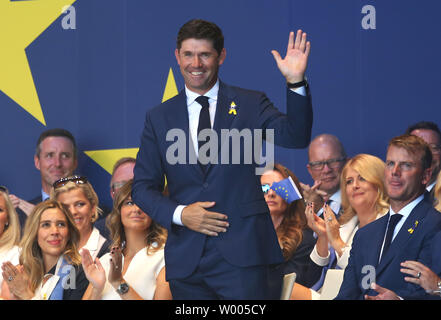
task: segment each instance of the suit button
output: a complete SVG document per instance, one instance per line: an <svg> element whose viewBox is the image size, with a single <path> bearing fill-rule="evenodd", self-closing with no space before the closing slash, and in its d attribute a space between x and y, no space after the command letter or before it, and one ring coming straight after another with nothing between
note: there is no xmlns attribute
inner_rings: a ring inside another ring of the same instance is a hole
<svg viewBox="0 0 441 320"><path fill-rule="evenodd" d="M204 188L208 188L209 185L206 181L203 185Z"/></svg>

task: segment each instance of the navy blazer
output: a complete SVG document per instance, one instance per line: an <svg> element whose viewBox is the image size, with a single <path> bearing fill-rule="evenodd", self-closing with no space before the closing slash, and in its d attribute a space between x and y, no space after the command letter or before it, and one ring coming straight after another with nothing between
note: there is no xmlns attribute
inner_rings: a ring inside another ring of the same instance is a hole
<svg viewBox="0 0 441 320"><path fill-rule="evenodd" d="M402 262L409 260L419 261L430 268L432 264L432 240L434 236L441 228L441 214L435 210L427 199L423 199L412 211L391 244L386 253L378 264L379 257L390 213L358 230L354 237L348 265L345 270L343 282L336 299L364 299L365 294L375 296L377 292L368 288L371 280L383 287L393 291L402 298L425 295L424 291L420 286L404 281L406 275L400 272ZM372 267L376 269L372 273Z"/></svg>
<svg viewBox="0 0 441 320"><path fill-rule="evenodd" d="M132 196L136 204L156 221L168 230L168 237L165 249L165 260L167 268L167 280L184 278L190 275L198 265L204 246L206 235L172 223L173 213L178 205L187 205L200 201L215 201L216 205L208 210L222 213L228 216L229 227L225 233L221 233L215 238L218 250L229 263L238 266L264 265L283 262L283 259L276 235L260 185L260 179L255 170L258 165L254 160L249 164L232 164L230 155L230 164L209 164L205 173L197 163L188 164L190 156L196 157L189 135L189 124L185 89L178 95L147 112L135 168ZM288 148L306 148L310 142L312 122L312 109L310 96L301 96L287 89L287 114L280 113L263 93L229 86L220 81L216 112L213 128L220 138L222 129L274 129L275 143ZM170 129L179 129L185 133L186 145L186 163L169 164L166 158L168 148L176 141L167 141L167 134ZM166 176L170 197L165 197L161 194L164 187L164 176ZM228 113L233 102L236 106L236 114ZM241 152L244 156L244 147L242 142ZM219 141L219 155L222 146Z"/></svg>

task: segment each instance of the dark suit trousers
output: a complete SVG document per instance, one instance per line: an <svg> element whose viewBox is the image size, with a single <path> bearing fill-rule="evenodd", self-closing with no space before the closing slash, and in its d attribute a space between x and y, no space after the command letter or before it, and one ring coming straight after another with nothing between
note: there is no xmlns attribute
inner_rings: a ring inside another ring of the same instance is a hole
<svg viewBox="0 0 441 320"><path fill-rule="evenodd" d="M280 275L279 283L274 291L274 286L270 289L268 284L269 270L269 266L259 266L245 267L233 266L224 259L216 247L215 239L212 237L207 237L203 253L199 264L195 272L187 278L183 279L170 279L169 283L174 300L215 300L219 299L234 300L260 300L279 299L282 285L282 275Z"/></svg>

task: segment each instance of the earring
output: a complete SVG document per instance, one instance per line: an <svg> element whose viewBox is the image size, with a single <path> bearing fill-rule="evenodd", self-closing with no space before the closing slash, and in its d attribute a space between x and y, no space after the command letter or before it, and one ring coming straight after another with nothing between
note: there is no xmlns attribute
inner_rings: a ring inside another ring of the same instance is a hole
<svg viewBox="0 0 441 320"><path fill-rule="evenodd" d="M9 222L6 222L4 227L5 229L9 226Z"/></svg>

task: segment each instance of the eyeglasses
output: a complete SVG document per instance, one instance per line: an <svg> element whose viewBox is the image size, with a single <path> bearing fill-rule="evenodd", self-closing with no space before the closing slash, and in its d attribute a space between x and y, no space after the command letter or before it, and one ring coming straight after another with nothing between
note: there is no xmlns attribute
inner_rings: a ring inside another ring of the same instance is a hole
<svg viewBox="0 0 441 320"><path fill-rule="evenodd" d="M346 157L342 157L344 158L332 159L324 161L320 161L310 162L308 163L311 169L315 171L319 171L323 169L325 165L326 164L329 168L334 169L339 168L342 162L346 161Z"/></svg>
<svg viewBox="0 0 441 320"><path fill-rule="evenodd" d="M0 186L0 191L5 192L3 193L9 194L9 189L8 191L7 187L3 186Z"/></svg>
<svg viewBox="0 0 441 320"><path fill-rule="evenodd" d="M270 188L270 185L268 184L263 184L265 185L261 185L262 189L262 191L265 195L269 192Z"/></svg>
<svg viewBox="0 0 441 320"><path fill-rule="evenodd" d="M70 177L62 178L58 180L53 183L53 188L56 189L65 185L69 182L72 182L76 184L84 184L88 182L87 178L83 176L72 176Z"/></svg>
<svg viewBox="0 0 441 320"><path fill-rule="evenodd" d="M441 152L441 146L439 145L433 144L429 144L429 146L433 154L440 154Z"/></svg>

